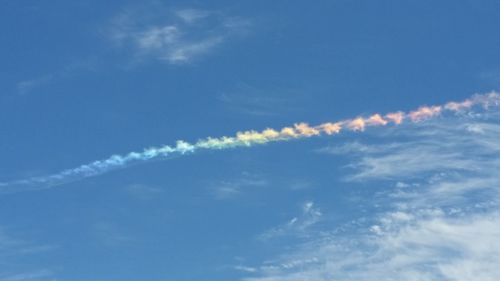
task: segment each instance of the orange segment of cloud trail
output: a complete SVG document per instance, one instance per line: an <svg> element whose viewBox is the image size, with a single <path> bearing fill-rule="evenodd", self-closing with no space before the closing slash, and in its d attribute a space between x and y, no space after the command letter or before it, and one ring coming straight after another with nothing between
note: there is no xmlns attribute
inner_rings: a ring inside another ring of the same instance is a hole
<svg viewBox="0 0 500 281"><path fill-rule="evenodd" d="M483 95L476 95L461 102L449 102L444 105L428 106L422 106L415 110L405 113L401 111L393 112L382 115L377 113L366 118L362 117L358 117L333 123L329 122L313 126L303 122L294 124L294 126L277 129L267 128L261 132L255 131L248 131L238 132L235 137L225 137L218 139L210 138L206 140L201 140L192 146L193 151L197 148L219 148L232 147L246 145L261 144L269 142L300 138L305 138L324 134L329 135L339 134L342 130L355 131L364 131L367 127L374 126L385 126L389 124L399 125L406 121L413 122L420 122L432 118L437 117L445 111L456 112L461 112L467 110L476 105L479 105L485 108L492 106L496 106L500 104L500 96L497 92L493 92Z"/></svg>

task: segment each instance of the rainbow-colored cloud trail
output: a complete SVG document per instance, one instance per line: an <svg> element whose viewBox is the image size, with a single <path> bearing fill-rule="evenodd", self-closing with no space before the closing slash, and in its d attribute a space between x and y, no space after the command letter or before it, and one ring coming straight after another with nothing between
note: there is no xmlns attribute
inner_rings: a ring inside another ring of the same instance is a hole
<svg viewBox="0 0 500 281"><path fill-rule="evenodd" d="M171 157L171 156L193 153L199 150L220 150L239 147L247 147L255 145L306 138L324 135L336 135L345 130L350 131L364 131L367 127L392 125L398 125L404 122L418 122L437 117L444 112L451 112L455 113L466 112L476 106L487 108L500 105L500 95L496 91L485 94L477 94L461 102L449 102L443 105L429 106L423 106L407 113L401 111L393 112L382 115L377 113L367 117L358 117L336 122L329 122L313 126L303 122L279 129L268 128L262 131L247 131L237 132L235 136L225 136L217 138L210 137L191 143L180 140L173 146L165 146L148 148L141 152L131 152L125 155L113 155L107 159L95 161L72 169L68 169L56 174L8 182L0 183L0 192L13 192L28 189L42 189L102 174L119 168L123 168L138 162L142 162Z"/></svg>

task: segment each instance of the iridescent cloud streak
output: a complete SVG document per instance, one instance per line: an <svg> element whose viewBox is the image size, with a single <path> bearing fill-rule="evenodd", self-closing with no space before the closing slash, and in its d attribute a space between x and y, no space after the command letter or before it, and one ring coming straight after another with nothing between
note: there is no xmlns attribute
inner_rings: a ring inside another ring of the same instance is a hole
<svg viewBox="0 0 500 281"><path fill-rule="evenodd" d="M411 122L419 122L439 116L445 111L457 113L469 110L475 106L480 106L486 109L490 107L500 105L500 94L492 92L487 94L477 94L461 102L449 102L443 105L429 106L423 106L407 113L401 111L393 112L382 115L377 113L367 117L361 117L335 122L329 122L313 126L303 122L279 129L267 128L261 131L254 130L238 132L233 136L226 136L215 138L210 137L191 143L180 140L173 146L150 147L140 152L131 152L125 155L113 155L107 159L95 161L72 169L68 169L56 174L9 182L0 183L0 192L14 192L18 190L33 189L42 189L102 174L120 168L129 166L135 163L171 157L171 156L188 154L201 150L219 150L240 147L247 147L260 144L306 138L315 136L340 134L343 130L358 132L373 126L385 126L389 124L398 125L406 121Z"/></svg>

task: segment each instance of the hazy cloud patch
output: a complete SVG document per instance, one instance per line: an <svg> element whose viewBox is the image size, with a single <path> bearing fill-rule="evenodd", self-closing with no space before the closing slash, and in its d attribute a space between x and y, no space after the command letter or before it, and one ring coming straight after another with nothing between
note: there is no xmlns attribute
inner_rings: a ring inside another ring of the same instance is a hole
<svg viewBox="0 0 500 281"><path fill-rule="evenodd" d="M134 53L136 59L142 60L152 58L172 64L185 64L212 52L218 47L230 39L243 35L251 27L251 22L246 19L226 15L219 11L204 10L192 8L180 9L170 9L160 5L156 5L149 10L143 9L126 9L112 19L108 34L117 47L131 49Z"/></svg>

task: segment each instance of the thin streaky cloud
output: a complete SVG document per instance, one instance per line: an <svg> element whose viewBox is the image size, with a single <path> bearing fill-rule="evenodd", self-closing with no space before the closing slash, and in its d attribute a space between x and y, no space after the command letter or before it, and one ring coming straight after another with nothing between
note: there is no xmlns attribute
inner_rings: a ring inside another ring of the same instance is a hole
<svg viewBox="0 0 500 281"><path fill-rule="evenodd" d="M176 11L175 14L181 19L185 22L189 24L195 23L211 15L210 11L195 9L182 9Z"/></svg>
<svg viewBox="0 0 500 281"><path fill-rule="evenodd" d="M130 244L136 241L132 236L127 233L116 224L111 222L105 221L100 221L102 222L95 223L92 228L91 232L95 239L95 241L101 245L108 247L120 247L124 245Z"/></svg>
<svg viewBox="0 0 500 281"><path fill-rule="evenodd" d="M482 82L494 87L499 87L500 85L500 70L496 69L498 70L492 70L483 72L479 74L479 78L481 81Z"/></svg>
<svg viewBox="0 0 500 281"><path fill-rule="evenodd" d="M49 73L43 74L37 77L20 81L16 85L17 93L20 95L26 95L31 93L35 91L39 88L49 85L68 78L76 74L77 73L96 70L96 60L91 57L88 58L71 62L64 66L59 69Z"/></svg>
<svg viewBox="0 0 500 281"><path fill-rule="evenodd" d="M244 193L255 189L269 186L270 182L264 177L260 175L243 172L241 176L235 179L227 179L216 181L209 183L209 190L213 195L215 199L220 200L224 200L233 199Z"/></svg>
<svg viewBox="0 0 500 281"><path fill-rule="evenodd" d="M307 201L302 204L301 208L302 210L301 214L290 219L285 223L279 226L273 228L261 234L258 238L264 241L281 237L286 236L301 236L308 235L311 228L322 219L323 214L318 206L316 208L314 201Z"/></svg>
<svg viewBox="0 0 500 281"><path fill-rule="evenodd" d="M234 87L228 90L221 91L217 97L223 106L235 113L261 117L270 117L282 115L300 110L298 97L301 95L299 90L292 89L284 87L277 87L273 86L265 87L258 87L244 82L240 82Z"/></svg>
<svg viewBox="0 0 500 281"><path fill-rule="evenodd" d="M28 80L25 80L17 83L17 90L20 95L24 95L30 92L34 89L40 86L48 84L55 78L55 74L48 74L40 77Z"/></svg>
<svg viewBox="0 0 500 281"><path fill-rule="evenodd" d="M45 269L35 271L18 273L6 274L4 274L0 275L0 281L51 281L58 280L54 277L54 273L51 270Z"/></svg>
<svg viewBox="0 0 500 281"><path fill-rule="evenodd" d="M30 241L19 237L22 235L13 232L4 227L0 227L0 281L29 281L33 280L44 281L54 280L54 276L53 272L47 269L39 269L41 266L31 266L27 261L35 258L39 259L58 248L56 245L41 244L34 241ZM25 272L19 272L18 265L26 264Z"/></svg>
<svg viewBox="0 0 500 281"><path fill-rule="evenodd" d="M134 184L127 186L125 189L127 193L133 197L134 197L141 200L149 200L154 198L159 195L161 195L164 191L164 189L154 186L152 186L144 184Z"/></svg>
<svg viewBox="0 0 500 281"><path fill-rule="evenodd" d="M57 248L55 245L44 244L40 244L30 241L25 240L17 237L10 233L4 228L0 227L0 258L4 260L8 258L21 258L27 255L32 255L41 253L53 250ZM2 264L1 260L0 264Z"/></svg>
<svg viewBox="0 0 500 281"><path fill-rule="evenodd" d="M212 37L200 40L190 42L186 42L179 44L174 48L170 51L167 52L160 58L174 64L179 63L187 62L196 57L207 53L220 44L225 40L223 36L217 37Z"/></svg>

